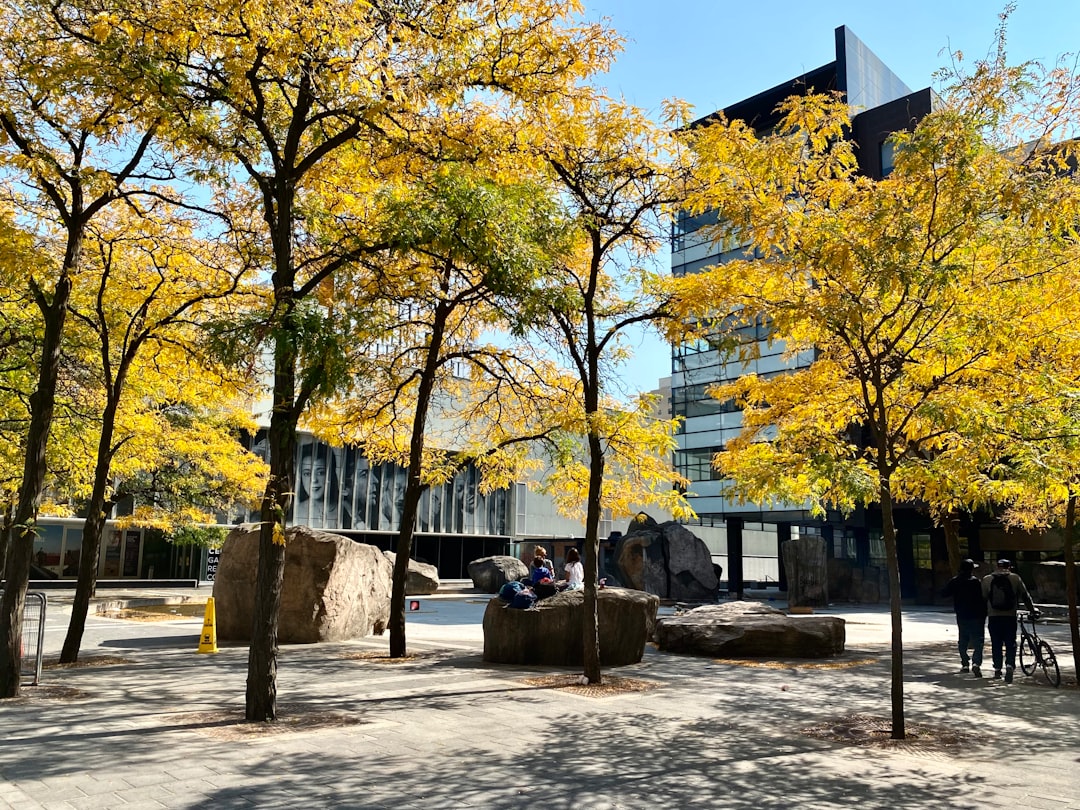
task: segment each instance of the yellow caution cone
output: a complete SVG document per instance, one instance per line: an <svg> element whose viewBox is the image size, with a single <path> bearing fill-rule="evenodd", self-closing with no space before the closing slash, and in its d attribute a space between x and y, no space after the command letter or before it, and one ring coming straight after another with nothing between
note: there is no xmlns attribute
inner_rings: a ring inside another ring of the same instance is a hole
<svg viewBox="0 0 1080 810"><path fill-rule="evenodd" d="M209 597L207 601L204 617L204 621L198 649L197 653L218 653L217 643L215 606L213 597Z"/></svg>

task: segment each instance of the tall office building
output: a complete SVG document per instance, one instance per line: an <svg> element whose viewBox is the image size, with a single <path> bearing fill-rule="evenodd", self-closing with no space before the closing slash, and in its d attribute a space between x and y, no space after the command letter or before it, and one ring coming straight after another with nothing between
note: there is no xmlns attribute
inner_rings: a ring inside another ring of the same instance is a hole
<svg viewBox="0 0 1080 810"><path fill-rule="evenodd" d="M732 403L719 401L705 394L708 387L731 381L747 373L773 375L810 364L813 354L784 359L784 345L768 342L767 325L752 327L746 338L757 342L761 356L744 364L721 353L704 341L679 346L673 351L672 411L684 419L675 456L675 469L692 481L690 502L705 525L726 525L728 552L727 576L732 589L741 592L743 578L759 580L772 570L782 582L783 566L777 564L778 544L790 537L793 527L805 534L821 534L829 543L833 555L872 565L876 556L884 557L877 515L861 512L850 516L830 515L823 521L811 516L808 505L735 503L727 499L728 484L712 466L712 458L741 430L742 416ZM913 92L846 27L836 28L834 61L723 109L726 119L745 121L763 134L779 123L776 108L787 97L809 93L840 91L854 112L851 136L857 146L860 173L877 179L887 175L893 165L889 134L909 128L930 111L934 96L929 88ZM739 244L715 244L700 230L716 221L714 214L678 216L672 231L672 272L676 277L745 255ZM930 561L930 534L911 533L912 544L925 543L926 561ZM923 549L913 547L911 557L916 559ZM696 123L708 123L709 116Z"/></svg>

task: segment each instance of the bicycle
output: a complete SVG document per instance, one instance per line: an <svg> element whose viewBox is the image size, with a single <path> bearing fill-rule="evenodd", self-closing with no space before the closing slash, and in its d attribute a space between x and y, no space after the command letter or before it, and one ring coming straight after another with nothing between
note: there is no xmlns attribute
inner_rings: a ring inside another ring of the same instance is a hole
<svg viewBox="0 0 1080 810"><path fill-rule="evenodd" d="M1019 652L1020 667L1026 676L1033 675L1037 667L1041 667L1045 676L1050 684L1055 687L1060 686L1061 681L1060 670L1053 650L1049 643L1038 636L1035 626L1040 614L1026 611L1017 611L1017 620L1020 633ZM1030 623L1029 631L1026 623Z"/></svg>

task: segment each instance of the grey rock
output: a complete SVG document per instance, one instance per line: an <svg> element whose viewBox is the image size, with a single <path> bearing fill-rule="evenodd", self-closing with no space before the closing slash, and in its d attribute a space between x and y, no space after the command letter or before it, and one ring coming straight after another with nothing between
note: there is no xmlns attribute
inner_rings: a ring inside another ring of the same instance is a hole
<svg viewBox="0 0 1080 810"><path fill-rule="evenodd" d="M286 530L286 549L278 632L279 641L286 643L307 643L344 640L382 633L388 624L391 601L392 565L378 548L336 535L303 527L293 527ZM231 531L223 546L213 590L218 637L223 640L250 641L253 622L259 539L259 531L241 528Z"/></svg>
<svg viewBox="0 0 1080 810"><path fill-rule="evenodd" d="M537 602L535 607L526 610L511 608L496 597L489 602L483 619L484 639L484 660L488 662L561 666L581 666L583 661L584 590L563 592ZM634 590L606 588L597 592L601 664L605 666L621 666L640 662L655 624L659 600L657 596Z"/></svg>
<svg viewBox="0 0 1080 810"><path fill-rule="evenodd" d="M829 599L829 583L826 542L823 538L808 536L784 542L781 546L788 586L788 602L790 606L809 607L827 606Z"/></svg>
<svg viewBox="0 0 1080 810"><path fill-rule="evenodd" d="M845 642L845 620L839 617L807 615L789 616L778 610L755 602L740 601L713 605L704 605L679 615L659 619L656 623L655 638L659 649L670 652L719 657L818 658L843 654Z"/></svg>
<svg viewBox="0 0 1080 810"><path fill-rule="evenodd" d="M436 566L410 559L408 563L408 570L406 582L406 595L420 595L433 594L438 590L440 583ZM396 552L383 551L393 568L396 558Z"/></svg>
<svg viewBox="0 0 1080 810"><path fill-rule="evenodd" d="M1026 583L1038 602L1049 604L1068 605L1068 590L1066 584L1066 564L1061 561L1048 561L1035 564L1032 568L1033 574ZM1076 587L1078 599L1080 597L1080 577L1077 577Z"/></svg>
<svg viewBox="0 0 1080 810"><path fill-rule="evenodd" d="M497 593L506 582L516 580L526 576L529 572L528 566L520 560L514 557L502 555L496 555L471 561L468 565L468 572L475 588L483 593Z"/></svg>
<svg viewBox="0 0 1080 810"><path fill-rule="evenodd" d="M710 551L704 542L684 526L674 521L659 524L645 515L642 521L635 520L616 544L613 555L614 575L623 586L655 594L663 599L691 602L716 602L718 581L714 570Z"/></svg>

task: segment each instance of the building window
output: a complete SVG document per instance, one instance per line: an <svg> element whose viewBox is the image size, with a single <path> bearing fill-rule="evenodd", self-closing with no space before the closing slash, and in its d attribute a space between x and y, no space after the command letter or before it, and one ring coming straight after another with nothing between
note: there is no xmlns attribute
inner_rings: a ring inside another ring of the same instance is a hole
<svg viewBox="0 0 1080 810"><path fill-rule="evenodd" d="M882 178L886 177L893 171L895 164L895 145L891 138L882 142L879 147L881 162L881 174Z"/></svg>
<svg viewBox="0 0 1080 810"><path fill-rule="evenodd" d="M929 534L913 534L912 541L915 564L916 568L928 569L932 569L931 542L931 538Z"/></svg>
<svg viewBox="0 0 1080 810"><path fill-rule="evenodd" d="M844 529L842 536L842 547L838 547L836 556L843 559L854 560L857 558L856 539L854 531L850 529Z"/></svg>
<svg viewBox="0 0 1080 810"><path fill-rule="evenodd" d="M872 530L868 532L869 540L869 564L873 566L884 567L886 563L886 552L882 533L880 531Z"/></svg>
<svg viewBox="0 0 1080 810"><path fill-rule="evenodd" d="M671 242L673 250L681 250L685 245L685 237L703 228L716 225L718 221L718 213L715 209L696 215L692 215L687 211L679 211L673 219L671 229Z"/></svg>
<svg viewBox="0 0 1080 810"><path fill-rule="evenodd" d="M723 476L713 467L712 462L714 456L723 450L722 446L675 451L674 462L675 471L680 475L692 481L722 480Z"/></svg>
<svg viewBox="0 0 1080 810"><path fill-rule="evenodd" d="M715 383L711 382L693 385L683 386L673 389L671 397L672 411L674 415L685 417L706 416L737 412L741 409L735 399L719 400L709 395L706 391L715 387Z"/></svg>

